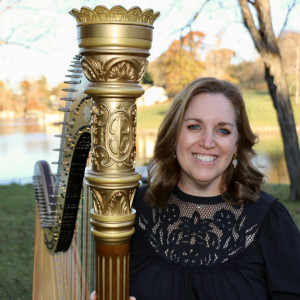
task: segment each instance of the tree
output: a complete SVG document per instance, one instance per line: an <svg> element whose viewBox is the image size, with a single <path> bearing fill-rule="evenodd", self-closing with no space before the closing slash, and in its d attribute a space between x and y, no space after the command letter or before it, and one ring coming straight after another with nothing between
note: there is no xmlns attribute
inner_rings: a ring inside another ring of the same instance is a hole
<svg viewBox="0 0 300 300"><path fill-rule="evenodd" d="M149 72L147 70L142 80L142 84L153 84L153 81Z"/></svg>
<svg viewBox="0 0 300 300"><path fill-rule="evenodd" d="M3 110L13 110L15 109L15 105L14 100L15 102L15 96L9 87L2 81L0 81L0 111Z"/></svg>
<svg viewBox="0 0 300 300"><path fill-rule="evenodd" d="M285 75L286 75L290 93L295 96L295 100L296 104L299 104L299 76L300 54L300 32L285 31L280 37L278 41L279 48L282 55L282 59Z"/></svg>
<svg viewBox="0 0 300 300"><path fill-rule="evenodd" d="M43 76L37 80L34 81L24 80L20 83L20 88L22 92L20 99L20 105L23 104L23 108L24 112L30 108L37 108L44 111L48 108L49 104L50 91L49 91L47 82L46 78Z"/></svg>
<svg viewBox="0 0 300 300"><path fill-rule="evenodd" d="M254 62L252 61L247 61L243 60L243 61L236 65L230 65L228 69L231 77L235 78L241 87L246 88L254 89L264 87L265 89L266 84L264 78L264 65L261 58L259 56Z"/></svg>
<svg viewBox="0 0 300 300"><path fill-rule="evenodd" d="M283 68L282 58L276 37L274 33L273 28L270 11L269 0L238 0L241 10L244 23L250 34L257 50L261 56L265 66L265 79L267 83L270 95L277 113L279 123L284 144L284 152L291 184L290 187L290 200L300 200L300 153L298 139L293 112L289 94L289 90ZM256 13L257 23L254 19L254 11ZM251 4L252 10L249 8Z"/></svg>
<svg viewBox="0 0 300 300"><path fill-rule="evenodd" d="M160 81L160 85L164 86L169 96L173 96L176 94L195 78L200 76L204 69L204 65L200 58L199 51L205 35L199 31L190 31L179 40L174 40L167 51L162 54L154 63L149 66L150 73L155 83ZM156 72L152 70L156 68Z"/></svg>
<svg viewBox="0 0 300 300"><path fill-rule="evenodd" d="M211 76L216 77L221 79L233 81L233 78L231 78L227 71L228 68L230 64L231 59L235 54L234 50L228 49L215 49L217 50L213 50L209 51L206 57L205 63L207 76Z"/></svg>

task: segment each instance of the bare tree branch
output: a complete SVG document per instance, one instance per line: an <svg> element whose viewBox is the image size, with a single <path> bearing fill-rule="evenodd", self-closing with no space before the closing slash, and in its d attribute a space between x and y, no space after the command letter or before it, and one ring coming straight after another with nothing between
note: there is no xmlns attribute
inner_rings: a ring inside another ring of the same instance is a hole
<svg viewBox="0 0 300 300"><path fill-rule="evenodd" d="M203 9L204 9L205 5L211 0L206 0L201 6L199 10L195 13L192 19L190 20L189 21L185 26L181 28L181 35L182 33L185 28L189 28L191 31L191 27L192 25L196 20Z"/></svg>
<svg viewBox="0 0 300 300"><path fill-rule="evenodd" d="M285 20L282 27L278 37L281 37L283 32L284 32L286 25L287 25L290 13L295 6L297 1L298 0L294 0L292 4L289 7L288 5L288 10L286 15Z"/></svg>
<svg viewBox="0 0 300 300"><path fill-rule="evenodd" d="M9 45L22 47L26 49L32 48L34 43L36 43L47 35L51 33L50 27L48 25L44 30L42 26L36 30L32 30L32 26L34 26L31 19L26 17L26 21L13 26L6 26L6 33L0 32L0 47L8 46ZM18 7L15 6L24 0L12 0L6 1L0 0L1 7L0 10L0 15L1 19L6 17L4 16L9 10L14 12L18 9L22 10L22 14L26 9L30 13L34 13L38 10L31 7L22 7L18 6ZM45 50L38 50L42 52L45 52ZM21 33L23 30L24 34Z"/></svg>
<svg viewBox="0 0 300 300"><path fill-rule="evenodd" d="M0 15L4 13L6 13L4 12L10 9L15 5L22 1L23 0L17 0L8 5L1 11L0 10Z"/></svg>
<svg viewBox="0 0 300 300"><path fill-rule="evenodd" d="M261 0L255 0L255 8L257 13L257 17L259 22L259 31L263 41L264 41L265 46L269 49L273 49L274 52L279 52L273 28L271 17L269 1Z"/></svg>
<svg viewBox="0 0 300 300"><path fill-rule="evenodd" d="M256 27L253 17L248 5L248 1L246 0L238 0L240 5L244 22L245 25L249 31L257 48L261 48L263 43L262 37L261 37L260 33Z"/></svg>

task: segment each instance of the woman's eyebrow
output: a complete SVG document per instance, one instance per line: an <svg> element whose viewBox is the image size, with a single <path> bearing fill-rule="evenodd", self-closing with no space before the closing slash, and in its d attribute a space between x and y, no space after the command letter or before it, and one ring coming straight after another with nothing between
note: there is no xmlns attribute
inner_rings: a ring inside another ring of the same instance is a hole
<svg viewBox="0 0 300 300"><path fill-rule="evenodd" d="M235 125L235 124L228 122L219 122L221 123L217 123L219 124L217 125L224 126L228 125L234 127Z"/></svg>
<svg viewBox="0 0 300 300"><path fill-rule="evenodd" d="M194 118L192 117L190 118L185 118L184 121L195 121L199 123L202 123L202 120L198 118Z"/></svg>
<svg viewBox="0 0 300 300"><path fill-rule="evenodd" d="M218 126L224 126L228 125L232 127L233 127L236 125L230 122L228 122L222 121L218 123ZM202 119L196 118L190 117L192 118L185 118L184 121L195 121L199 123L203 123Z"/></svg>

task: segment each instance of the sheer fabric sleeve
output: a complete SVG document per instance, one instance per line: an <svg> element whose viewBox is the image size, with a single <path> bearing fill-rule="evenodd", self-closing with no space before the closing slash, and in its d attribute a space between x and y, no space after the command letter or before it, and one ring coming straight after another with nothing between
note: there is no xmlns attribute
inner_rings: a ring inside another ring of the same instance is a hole
<svg viewBox="0 0 300 300"><path fill-rule="evenodd" d="M276 201L273 205L270 212L262 226L262 230L260 236L260 241L263 253L266 269L266 277L268 289L271 299L280 300L293 300L300 299L300 234L298 229L287 210L280 202Z"/></svg>

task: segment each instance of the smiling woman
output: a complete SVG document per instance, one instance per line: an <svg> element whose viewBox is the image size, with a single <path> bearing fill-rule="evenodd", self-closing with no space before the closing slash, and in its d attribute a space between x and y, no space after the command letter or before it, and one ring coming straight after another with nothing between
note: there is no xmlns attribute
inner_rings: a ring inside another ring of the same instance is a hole
<svg viewBox="0 0 300 300"><path fill-rule="evenodd" d="M131 245L131 279L130 294L139 299L187 299L191 300L202 299L300 299L300 280L298 273L300 266L300 234L285 207L271 196L260 189L264 176L252 163L256 138L250 127L242 95L238 88L227 82L212 78L200 78L188 85L174 100L159 130L153 156L149 164L149 186L138 188L133 205L137 214L135 232Z"/></svg>
<svg viewBox="0 0 300 300"><path fill-rule="evenodd" d="M263 181L264 176L253 164L254 151L252 147L256 144L257 137L251 130L243 98L239 89L230 83L212 78L201 78L194 81L181 92L174 100L159 130L152 160L149 162L150 187L146 194L149 203L159 206L164 206L171 191L177 185L189 193L196 195L200 194L204 197L203 190L199 189L199 184L205 188L207 196L213 196L221 193L229 201L256 201ZM211 177L207 186L206 180L197 180L197 174L201 173ZM173 157L176 152L177 160Z"/></svg>
<svg viewBox="0 0 300 300"><path fill-rule="evenodd" d="M206 196L214 196L220 194L220 186L221 178L231 162L234 154L237 150L237 144L238 134L236 124L234 107L226 97L219 93L217 94L199 94L193 97L185 113L183 122L176 148L176 153L178 162L181 167L178 187L183 191L190 194Z"/></svg>

